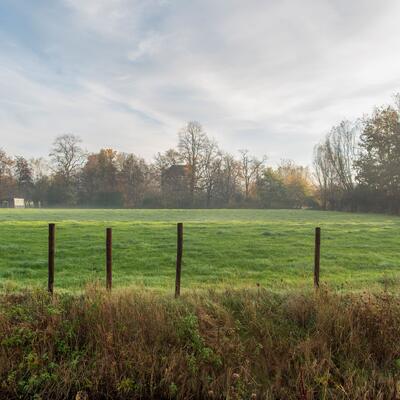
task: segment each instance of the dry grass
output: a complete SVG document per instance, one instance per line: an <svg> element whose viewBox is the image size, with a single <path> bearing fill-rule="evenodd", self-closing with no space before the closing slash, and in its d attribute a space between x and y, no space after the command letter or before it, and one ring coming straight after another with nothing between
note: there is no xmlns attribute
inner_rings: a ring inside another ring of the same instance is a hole
<svg viewBox="0 0 400 400"><path fill-rule="evenodd" d="M340 295L321 290L319 294L309 293L273 294L263 290L196 293L176 301L166 296L142 293L116 292L111 295L93 286L82 295L61 295L51 299L45 292L6 293L0 297L0 398L69 399L208 399L400 399L400 302L398 297L388 294Z"/></svg>

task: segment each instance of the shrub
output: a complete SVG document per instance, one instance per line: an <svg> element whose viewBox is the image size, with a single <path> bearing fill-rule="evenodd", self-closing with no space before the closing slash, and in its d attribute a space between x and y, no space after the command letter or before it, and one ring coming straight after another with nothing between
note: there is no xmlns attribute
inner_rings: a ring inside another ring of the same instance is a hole
<svg viewBox="0 0 400 400"><path fill-rule="evenodd" d="M226 398L233 399L334 399L397 398L400 376L400 303L397 296L385 293L340 295L326 291L277 295L262 289L255 291L202 292L184 296L177 301L162 294L117 292L110 294L96 288L89 288L81 295L62 294L52 297L43 292L6 293L0 296L0 398L105 399L148 399Z"/></svg>

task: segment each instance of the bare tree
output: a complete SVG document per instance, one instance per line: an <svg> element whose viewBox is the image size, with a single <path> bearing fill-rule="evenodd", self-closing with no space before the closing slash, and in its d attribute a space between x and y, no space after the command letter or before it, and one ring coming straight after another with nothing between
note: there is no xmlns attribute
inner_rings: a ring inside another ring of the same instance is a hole
<svg viewBox="0 0 400 400"><path fill-rule="evenodd" d="M50 155L53 169L56 174L63 178L66 184L70 184L72 179L75 177L79 169L84 164L86 154L80 146L81 140L78 136L68 134L66 135L59 136L55 139Z"/></svg>
<svg viewBox="0 0 400 400"><path fill-rule="evenodd" d="M51 168L54 174L50 188L49 195L52 202L59 204L71 205L76 204L78 197L78 193L77 176L86 158L85 154L80 145L81 141L80 138L74 135L63 135L56 138L50 153L51 161Z"/></svg>
<svg viewBox="0 0 400 400"><path fill-rule="evenodd" d="M32 195L32 199L39 207L46 202L47 198L47 194L49 186L49 176L50 167L48 162L46 159L39 157L41 158L33 158L29 160L29 164L32 171L33 187Z"/></svg>
<svg viewBox="0 0 400 400"><path fill-rule="evenodd" d="M8 156L4 150L0 148L0 179L4 178L3 177L11 175L12 168L13 164L13 160L9 157Z"/></svg>
<svg viewBox="0 0 400 400"><path fill-rule="evenodd" d="M48 163L47 160L42 157L38 157L40 158L31 158L29 161L30 167L32 171L32 175L33 181L34 183L41 180L42 179L48 175L49 173L50 168Z"/></svg>
<svg viewBox="0 0 400 400"><path fill-rule="evenodd" d="M327 147L325 142L315 146L314 149L313 165L314 169L314 175L316 179L318 187L320 200L321 200L321 205L324 210L328 209L329 198L331 193L334 186L334 173L327 151Z"/></svg>
<svg viewBox="0 0 400 400"><path fill-rule="evenodd" d="M334 209L343 207L346 203L350 203L350 207L355 208L352 199L355 186L355 171L354 164L357 157L357 145L356 143L358 126L347 121L343 121L338 125L333 127L322 142L314 148L314 173L318 184L321 202L323 209L332 208Z"/></svg>
<svg viewBox="0 0 400 400"><path fill-rule="evenodd" d="M201 186L204 188L206 196L206 206L210 207L215 190L217 184L222 162L221 154L215 141L209 139L204 148L204 152L202 161L201 166L202 169L199 175L201 176Z"/></svg>
<svg viewBox="0 0 400 400"><path fill-rule="evenodd" d="M249 200L251 187L256 181L260 174L262 168L266 160L266 156L263 156L261 160L255 157L251 157L248 150L244 149L239 151L241 156L241 169L242 177L244 182L245 196L246 200Z"/></svg>
<svg viewBox="0 0 400 400"><path fill-rule="evenodd" d="M209 147L209 140L200 123L195 121L189 121L186 125L179 133L179 141L178 148L183 161L186 163L190 170L190 177L189 188L192 205L194 201L194 194L198 186L203 170L203 165L205 158L205 153Z"/></svg>
<svg viewBox="0 0 400 400"><path fill-rule="evenodd" d="M348 121L343 121L338 125L333 127L327 138L326 143L327 154L338 179L339 183L344 190L349 192L354 189L354 180L355 176L353 163L355 161L357 150L356 140L357 136L357 127Z"/></svg>
<svg viewBox="0 0 400 400"><path fill-rule="evenodd" d="M222 156L221 180L220 184L220 188L222 204L230 206L234 201L235 194L239 192L240 188L241 166L239 161L235 159L235 157L230 154L226 153Z"/></svg>

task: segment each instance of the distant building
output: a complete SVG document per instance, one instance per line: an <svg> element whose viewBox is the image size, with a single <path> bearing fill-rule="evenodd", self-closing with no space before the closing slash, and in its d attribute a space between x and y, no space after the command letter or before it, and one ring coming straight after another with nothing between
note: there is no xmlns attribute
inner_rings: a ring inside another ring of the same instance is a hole
<svg viewBox="0 0 400 400"><path fill-rule="evenodd" d="M3 208L25 208L25 200L22 198L12 198L8 199L2 200L0 202L0 206Z"/></svg>
<svg viewBox="0 0 400 400"><path fill-rule="evenodd" d="M190 167L186 165L173 165L163 171L161 177L161 185L162 195L163 201L165 206L178 208L188 206L189 202L189 193L190 171Z"/></svg>

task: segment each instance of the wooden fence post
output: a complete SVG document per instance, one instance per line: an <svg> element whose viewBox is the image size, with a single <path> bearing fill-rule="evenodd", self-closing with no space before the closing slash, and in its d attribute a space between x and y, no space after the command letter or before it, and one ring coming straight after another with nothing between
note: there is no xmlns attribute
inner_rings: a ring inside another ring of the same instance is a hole
<svg viewBox="0 0 400 400"><path fill-rule="evenodd" d="M314 285L317 290L319 288L320 274L320 254L321 234L321 229L322 228L318 227L315 230L315 247L314 268Z"/></svg>
<svg viewBox="0 0 400 400"><path fill-rule="evenodd" d="M106 286L107 290L111 290L112 286L112 228L107 228L106 231Z"/></svg>
<svg viewBox="0 0 400 400"><path fill-rule="evenodd" d="M54 285L54 279L55 257L55 225L54 223L50 223L48 227L49 227L48 242L48 292L53 295Z"/></svg>
<svg viewBox="0 0 400 400"><path fill-rule="evenodd" d="M183 250L183 224L178 222L177 227L177 249L176 268L176 272L175 293L175 298L180 297L181 275L182 258Z"/></svg>

